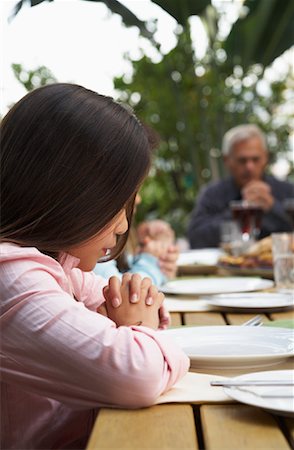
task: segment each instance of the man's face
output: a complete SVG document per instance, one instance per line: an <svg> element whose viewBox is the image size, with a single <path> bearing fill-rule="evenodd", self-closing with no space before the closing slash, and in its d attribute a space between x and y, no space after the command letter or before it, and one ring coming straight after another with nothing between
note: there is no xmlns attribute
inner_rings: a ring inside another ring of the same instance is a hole
<svg viewBox="0 0 294 450"><path fill-rule="evenodd" d="M243 140L235 144L229 155L225 157L225 162L226 166L240 188L244 187L248 182L258 180L262 178L268 159L267 151L264 147L262 141L257 137L253 137L246 140Z"/></svg>

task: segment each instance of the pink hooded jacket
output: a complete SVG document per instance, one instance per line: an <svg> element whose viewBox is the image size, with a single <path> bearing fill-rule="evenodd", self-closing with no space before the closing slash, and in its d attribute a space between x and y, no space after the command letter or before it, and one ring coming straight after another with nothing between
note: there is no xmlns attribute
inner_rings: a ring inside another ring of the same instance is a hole
<svg viewBox="0 0 294 450"><path fill-rule="evenodd" d="M98 407L105 406L128 408L144 407L153 404L157 397L168 389L188 371L189 360L178 346L162 333L142 326L119 327L111 320L97 313L96 309L104 300L102 288L108 282L93 273L86 273L76 268L80 260L65 253L59 262L41 253L35 248L20 247L14 244L1 243L0 250L1 351L1 449L72 449L85 447Z"/></svg>

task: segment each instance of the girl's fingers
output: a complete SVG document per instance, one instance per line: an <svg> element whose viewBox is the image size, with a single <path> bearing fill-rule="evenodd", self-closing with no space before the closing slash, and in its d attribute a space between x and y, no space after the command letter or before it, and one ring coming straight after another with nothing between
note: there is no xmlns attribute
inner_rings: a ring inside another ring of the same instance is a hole
<svg viewBox="0 0 294 450"><path fill-rule="evenodd" d="M128 285L129 282L132 277L132 274L130 273L124 273L122 277L122 281L121 283L122 287L126 287L124 286Z"/></svg>
<svg viewBox="0 0 294 450"><path fill-rule="evenodd" d="M162 329L166 329L171 323L170 313L168 311L164 304L163 302L159 310L159 328Z"/></svg>
<svg viewBox="0 0 294 450"><path fill-rule="evenodd" d="M139 300L140 299L141 287L142 280L140 275L138 274L133 274L129 280L128 282L129 284L129 298L131 303L137 303Z"/></svg>
<svg viewBox="0 0 294 450"><path fill-rule="evenodd" d="M114 308L116 308L120 306L122 302L121 293L120 288L121 290L121 283L118 277L112 276L109 280L108 286L108 290L104 288L103 292L105 292L107 296L107 300L109 300Z"/></svg>
<svg viewBox="0 0 294 450"><path fill-rule="evenodd" d="M106 300L109 300L109 286L107 285L108 286L104 286L103 289L103 295Z"/></svg>
<svg viewBox="0 0 294 450"><path fill-rule="evenodd" d="M158 302L161 297L159 295L157 287L153 285L151 285L148 290L147 296L146 299L146 304L149 305L153 304L156 302Z"/></svg>
<svg viewBox="0 0 294 450"><path fill-rule="evenodd" d="M152 285L152 282L150 278L147 277L143 279L141 285L140 298L141 296L142 301L145 301L146 305L150 305L149 306L153 304L153 299L151 295L150 297L149 290Z"/></svg>
<svg viewBox="0 0 294 450"><path fill-rule="evenodd" d="M107 310L105 304L100 305L96 310L97 312L98 313L102 315L107 317Z"/></svg>

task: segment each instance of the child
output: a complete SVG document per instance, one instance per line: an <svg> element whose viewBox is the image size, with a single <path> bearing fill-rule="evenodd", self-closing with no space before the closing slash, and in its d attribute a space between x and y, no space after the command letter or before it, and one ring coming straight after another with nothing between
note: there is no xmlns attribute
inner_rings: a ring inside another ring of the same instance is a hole
<svg viewBox="0 0 294 450"><path fill-rule="evenodd" d="M178 249L174 243L175 239L175 233L167 222L160 220L150 220L152 221L143 222L136 228L132 226L129 231L128 241L126 247L127 251L124 251L116 260L112 260L96 264L94 272L102 277L107 278L114 276L121 278L123 273L127 272L132 273L138 273L143 277L150 277L153 283L157 286L164 284L168 278L172 278L176 276L177 269ZM141 196L137 193L135 200L134 213L137 207L141 202Z"/></svg>
<svg viewBox="0 0 294 450"><path fill-rule="evenodd" d="M98 406L133 408L151 405L160 394L168 389L188 371L188 359L180 349L157 329L164 320L163 296L149 280L138 275L125 274L122 282L114 276L108 282L91 272L99 258L109 254L111 258L117 257L123 248L126 240L136 194L149 169L151 152L146 132L134 115L113 100L73 84L55 84L37 89L20 100L3 119L1 125L1 231L0 254L1 330L1 385L2 399L1 428L2 449L80 449L85 447Z"/></svg>

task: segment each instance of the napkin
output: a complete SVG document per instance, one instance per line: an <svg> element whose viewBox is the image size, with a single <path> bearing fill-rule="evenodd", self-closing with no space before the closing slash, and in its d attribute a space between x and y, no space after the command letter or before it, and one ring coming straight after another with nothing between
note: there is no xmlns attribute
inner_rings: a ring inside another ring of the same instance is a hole
<svg viewBox="0 0 294 450"><path fill-rule="evenodd" d="M156 404L169 403L177 402L178 403L203 403L232 402L232 399L227 395L225 393L222 387L216 386L210 386L210 381L224 379L224 377L213 375L194 373L189 372L167 392L163 394L157 399Z"/></svg>
<svg viewBox="0 0 294 450"><path fill-rule="evenodd" d="M265 326L272 327L286 328L290 328L294 329L294 319L287 319L283 320L278 320L265 322L263 325Z"/></svg>
<svg viewBox="0 0 294 450"><path fill-rule="evenodd" d="M212 311L213 307L209 306L207 300L200 300L184 299L186 298L181 299L177 299L166 297L164 303L169 312L187 312Z"/></svg>

